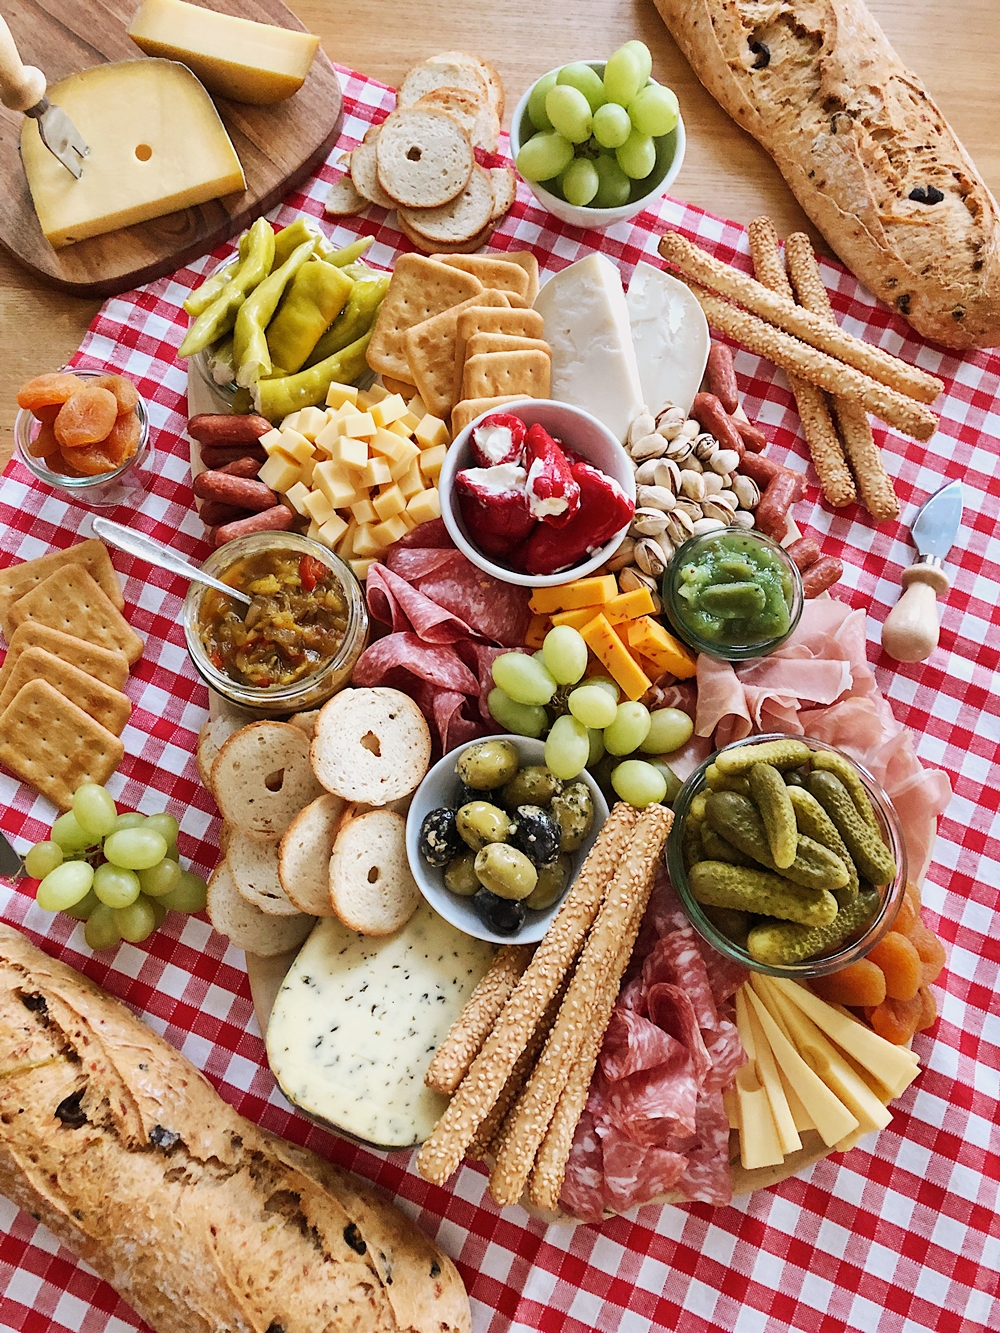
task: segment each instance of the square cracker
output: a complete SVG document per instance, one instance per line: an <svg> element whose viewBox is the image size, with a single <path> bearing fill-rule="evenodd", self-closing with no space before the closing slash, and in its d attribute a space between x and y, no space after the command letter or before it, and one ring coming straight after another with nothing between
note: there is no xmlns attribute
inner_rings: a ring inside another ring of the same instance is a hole
<svg viewBox="0 0 1000 1333"><path fill-rule="evenodd" d="M529 279L528 272L518 264L513 263L498 255L486 254L435 255L440 261L477 277L487 289L493 288L512 292L527 302Z"/></svg>
<svg viewBox="0 0 1000 1333"><path fill-rule="evenodd" d="M94 537L78 544L11 567L0 572L0 625L9 641L11 636L10 605L53 573L71 563L83 565L103 590L105 594L118 610L124 610L124 600L119 581L104 543Z"/></svg>
<svg viewBox="0 0 1000 1333"><path fill-rule="evenodd" d="M467 340L476 332L508 333L513 335L541 339L544 333L544 321L542 315L533 310L508 310L472 307L459 313L455 354L456 379L454 392L456 401L463 399L462 384Z"/></svg>
<svg viewBox="0 0 1000 1333"><path fill-rule="evenodd" d="M529 283L525 298L528 305L532 306L538 294L540 285L538 260L532 251L503 251L503 258L507 262L515 263L524 268L528 276Z"/></svg>
<svg viewBox="0 0 1000 1333"><path fill-rule="evenodd" d="M443 419L447 418L455 403L455 358L458 316L461 311L474 305L487 308L507 308L506 294L499 290L488 289L449 309L408 329L403 336L403 345L411 376L429 412Z"/></svg>
<svg viewBox="0 0 1000 1333"><path fill-rule="evenodd" d="M551 357L551 347L544 340L503 333L476 333L466 342L466 358L484 353L502 351L538 350Z"/></svg>
<svg viewBox="0 0 1000 1333"><path fill-rule="evenodd" d="M407 329L461 302L483 290L483 285L475 276L421 255L405 254L396 261L389 287L383 300L367 350L367 360L371 368L399 380L408 381L410 375L402 339Z"/></svg>
<svg viewBox="0 0 1000 1333"><path fill-rule="evenodd" d="M82 565L68 564L46 579L12 605L10 613L12 624L16 627L29 620L44 624L107 649L122 651L131 665L143 654L143 642Z"/></svg>
<svg viewBox="0 0 1000 1333"><path fill-rule="evenodd" d="M125 694L103 683L60 658L40 648L34 647L23 650L0 692L0 714L23 686L33 679L42 679L46 681L116 736L120 735L131 714L131 703Z"/></svg>
<svg viewBox="0 0 1000 1333"><path fill-rule="evenodd" d="M470 423L484 413L500 409L505 404L519 399L524 396L515 394L492 397L463 400L456 405L452 413L452 435L453 439Z"/></svg>
<svg viewBox="0 0 1000 1333"><path fill-rule="evenodd" d="M470 398L518 394L526 397L549 398L551 366L550 357L541 351L488 352L466 359L463 374L463 397Z"/></svg>
<svg viewBox="0 0 1000 1333"><path fill-rule="evenodd" d="M41 648L116 690L123 689L129 675L129 665L123 653L117 650L108 650L45 625L28 620L21 625L13 633L3 665L0 669L0 690L2 690L21 653L31 647Z"/></svg>
<svg viewBox="0 0 1000 1333"><path fill-rule="evenodd" d="M0 716L0 762L18 778L28 783L62 810L70 809L75 789L85 781L104 785L117 768L124 754L124 744L45 680L34 680L23 686Z"/></svg>

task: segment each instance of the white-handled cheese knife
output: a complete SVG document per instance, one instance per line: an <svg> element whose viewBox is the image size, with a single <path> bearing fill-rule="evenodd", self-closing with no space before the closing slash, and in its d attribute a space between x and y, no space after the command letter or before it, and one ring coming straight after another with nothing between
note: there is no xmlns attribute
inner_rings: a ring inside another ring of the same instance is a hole
<svg viewBox="0 0 1000 1333"><path fill-rule="evenodd" d="M962 517L963 499L961 482L957 480L946 485L926 501L919 511L911 529L911 536L921 558L902 572L901 579L904 593L883 624L881 639L883 648L894 659L904 662L924 661L937 645L939 636L937 599L949 590L950 582L943 568L943 562L955 542Z"/></svg>
<svg viewBox="0 0 1000 1333"><path fill-rule="evenodd" d="M46 78L37 67L23 65L12 34L5 20L0 15L0 101L9 109L22 112L36 120L41 140L49 150L78 180L81 176L83 160L89 152L88 146L73 123L63 110L52 104L46 96Z"/></svg>

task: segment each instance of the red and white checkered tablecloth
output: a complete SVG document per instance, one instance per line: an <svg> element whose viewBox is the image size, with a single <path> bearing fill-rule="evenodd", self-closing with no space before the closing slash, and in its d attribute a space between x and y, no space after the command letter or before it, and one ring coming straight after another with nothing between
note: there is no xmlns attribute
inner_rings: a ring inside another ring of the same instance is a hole
<svg viewBox="0 0 1000 1333"><path fill-rule="evenodd" d="M1000 478L1000 353L956 356L925 345L837 265L824 263L823 274L843 326L945 379L940 430L927 447L875 426L903 505L903 523L877 527L857 507L833 512L821 504L814 476L796 514L847 566L836 595L869 612L869 657L898 719L914 730L921 759L948 771L955 789L924 888L925 916L949 947L949 965L935 988L941 1019L914 1042L924 1073L894 1106L893 1124L846 1155L833 1155L795 1178L724 1207L646 1207L598 1226L547 1228L516 1207L501 1212L487 1199L483 1169L467 1165L442 1189L418 1178L410 1154L367 1151L319 1130L288 1110L267 1067L241 955L201 919L174 916L144 945L92 956L78 924L39 911L28 888L0 884L1 916L123 999L186 1054L240 1112L377 1182L456 1259L471 1295L474 1333L642 1333L653 1329L737 1333L918 1333L971 1333L1000 1328L1000 1226L996 1213L1000 1176L998 963L1000 959L1000 772L995 765L1000 731ZM114 552L130 619L148 645L127 687L135 709L123 736L127 757L110 785L122 807L151 812L165 806L181 819L181 855L207 874L218 860L219 814L198 779L192 754L207 698L186 655L179 619L184 584L164 573ZM114 514L201 561L208 551L192 502L184 425L186 374L174 357L187 321L180 302L229 246L191 266L103 305L74 361L80 365L120 368L132 377L149 403L156 450L155 478L139 512ZM143 1327L125 1304L28 1216L0 1197L0 1328L26 1333L114 1333ZM626 283L640 257L654 260L663 225L676 226L723 259L750 268L745 230L674 200L604 233L579 233L539 209L523 186L490 248L533 248L547 276L597 247L619 264ZM900 570L914 558L905 527L926 496L954 477L963 480L967 508L949 567L955 583L942 609L941 644L927 663L901 667L880 652L879 625L898 595ZM7 565L76 542L86 511L45 490L14 462L0 482L0 563ZM772 436L771 452L804 470L807 458L786 378L772 366L741 350L735 361L746 410ZM304 212L320 218L326 188L339 174L338 151L353 146L394 104L390 89L341 70L346 102L343 141L318 174L271 215L281 225ZM21 850L44 835L53 812L33 791L0 773L0 825ZM327 228L340 243L374 232L368 260L386 268L409 243L375 209Z"/></svg>

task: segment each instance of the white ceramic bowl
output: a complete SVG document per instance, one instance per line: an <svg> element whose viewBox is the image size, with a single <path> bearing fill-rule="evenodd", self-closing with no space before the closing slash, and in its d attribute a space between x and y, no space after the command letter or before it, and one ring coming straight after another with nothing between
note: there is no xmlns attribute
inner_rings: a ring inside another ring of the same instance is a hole
<svg viewBox="0 0 1000 1333"><path fill-rule="evenodd" d="M500 945L533 943L542 939L557 911L562 899L543 912L528 911L526 923L517 934L509 936L496 935L485 926L472 906L472 900L450 892L444 885L443 871L428 865L420 855L418 846L421 827L427 814L440 807L454 805L458 781L455 768L459 756L473 741L452 750L431 768L413 797L407 817L406 844L410 869L426 901L449 923L470 936ZM595 816L591 830L578 851L572 854L573 868L570 883L582 864L608 814L608 806L598 786L587 770L578 778L586 783L593 797ZM544 742L514 734L487 738L510 740L517 748L523 765L544 765Z"/></svg>
<svg viewBox="0 0 1000 1333"><path fill-rule="evenodd" d="M681 117L674 130L656 140L657 158L653 172L645 180L634 183L630 199L624 204L614 208L603 208L573 205L547 189L543 183L524 182L545 209L564 222L585 229L602 229L634 217L666 195L681 170L686 148L686 137L684 123ZM534 131L527 114L528 101L539 79L535 81L520 99L512 117L510 133L510 153L515 162L521 147ZM584 61L599 74L603 77L605 61Z"/></svg>
<svg viewBox="0 0 1000 1333"><path fill-rule="evenodd" d="M516 415L528 426L539 423L552 435L616 481L634 503L636 494L634 469L626 452L610 430L587 411L555 400L526 398L502 405L494 411ZM467 558L484 571L503 581L527 587L557 586L587 575L606 561L617 548L627 529L627 524L606 543L585 560L553 575L529 575L495 564L480 551L466 527L455 497L454 479L456 472L475 465L470 448L471 432L483 417L479 417L461 432L448 450L438 483L443 520L451 538Z"/></svg>

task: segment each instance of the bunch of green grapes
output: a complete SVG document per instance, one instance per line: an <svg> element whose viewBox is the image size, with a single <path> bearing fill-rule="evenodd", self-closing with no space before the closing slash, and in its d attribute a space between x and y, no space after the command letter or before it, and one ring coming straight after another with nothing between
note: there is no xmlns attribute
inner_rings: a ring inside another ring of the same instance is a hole
<svg viewBox="0 0 1000 1333"><path fill-rule="evenodd" d="M672 753L685 744L693 732L693 721L681 709L665 708L650 712L641 702L620 701L620 691L614 681L602 676L585 677L590 653L581 633L569 626L556 626L547 633L541 650L533 655L514 651L497 657L491 669L495 686L487 698L492 717L509 732L537 738L546 733L545 764L559 778L568 782L587 768L593 768L609 755L610 785L621 799L641 809L652 802L673 801L681 784L660 756ZM551 720L546 705L551 705L561 690L568 710Z"/></svg>
<svg viewBox="0 0 1000 1333"><path fill-rule="evenodd" d="M677 99L673 91L650 80L652 57L645 44L634 39L617 50L606 63L603 78L589 65L578 61L546 75L533 87L526 113L535 132L523 143L515 163L525 181L540 182L575 206L618 207L628 202L633 182L647 179L656 165L656 140L672 132L680 119Z"/></svg>
<svg viewBox="0 0 1000 1333"><path fill-rule="evenodd" d="M207 886L204 880L180 866L177 845L178 821L167 812L147 816L137 813L119 814L110 792L94 783L84 783L74 793L71 810L56 819L49 840L33 845L23 861L28 875L39 880L35 898L43 910L64 913L85 922L85 941L94 950L112 948L122 940L139 943L161 925L168 911L197 912L205 908Z"/></svg>

